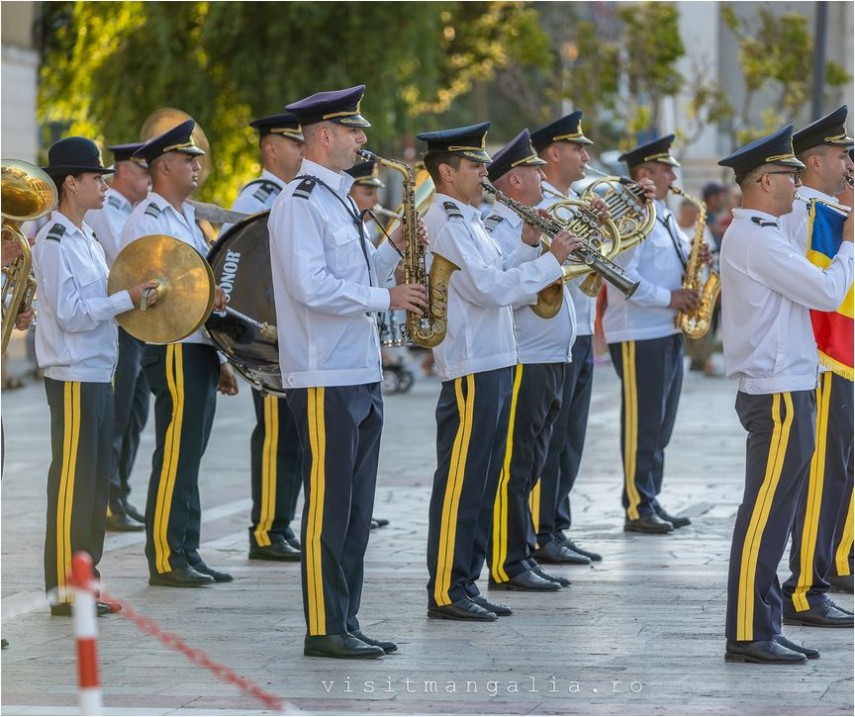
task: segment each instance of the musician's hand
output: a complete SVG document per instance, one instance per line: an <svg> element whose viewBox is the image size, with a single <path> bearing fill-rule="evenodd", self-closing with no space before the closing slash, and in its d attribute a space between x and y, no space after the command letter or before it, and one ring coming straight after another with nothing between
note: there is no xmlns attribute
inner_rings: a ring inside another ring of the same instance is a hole
<svg viewBox="0 0 855 717"><path fill-rule="evenodd" d="M22 250L20 245L17 240L10 239L6 240L2 240L2 266L7 266L8 265L22 254Z"/></svg>
<svg viewBox="0 0 855 717"><path fill-rule="evenodd" d="M401 222L390 235L390 239L400 252L405 252L407 237L406 239L405 225ZM423 221L419 218L417 235L421 244L425 245L429 244L429 240L427 231Z"/></svg>
<svg viewBox="0 0 855 717"><path fill-rule="evenodd" d="M418 314L422 314L428 308L426 288L422 285L418 284L402 284L389 289L390 297L390 309L403 309Z"/></svg>
<svg viewBox="0 0 855 717"><path fill-rule="evenodd" d="M541 238L541 230L527 223L524 222L521 237L523 242L533 247L535 247L539 245Z"/></svg>
<svg viewBox="0 0 855 717"><path fill-rule="evenodd" d="M671 291L671 300L668 307L680 311L688 311L697 308L699 298L697 292L681 288Z"/></svg>
<svg viewBox="0 0 855 717"><path fill-rule="evenodd" d="M226 310L227 304L227 300L226 295L224 291L218 284L215 288L215 294L213 307L213 311L217 311L221 312Z"/></svg>
<svg viewBox="0 0 855 717"><path fill-rule="evenodd" d="M582 247L584 243L575 236L571 234L566 230L562 230L553 237L550 244L550 251L555 257L559 264L563 264L572 252Z"/></svg>
<svg viewBox="0 0 855 717"><path fill-rule="evenodd" d="M713 261L712 253L708 244L704 243L700 248L699 257L701 264L707 265L711 265Z"/></svg>
<svg viewBox="0 0 855 717"><path fill-rule="evenodd" d="M853 207L853 201L855 201L853 198L853 187L848 184L844 191L837 195L836 198L837 202L848 207Z"/></svg>
<svg viewBox="0 0 855 717"><path fill-rule="evenodd" d="M21 312L16 316L15 327L20 330L25 330L29 328L32 323L35 313L34 308L30 307L27 311Z"/></svg>
<svg viewBox="0 0 855 717"><path fill-rule="evenodd" d="M598 216L602 225L604 223L610 219L610 214L608 205L602 197L594 197L590 202L591 206Z"/></svg>
<svg viewBox="0 0 855 717"><path fill-rule="evenodd" d="M134 307L141 308L141 302L144 292L150 289L155 289L159 286L159 282L155 281L147 281L137 285L128 290ZM146 308L147 308L155 304L157 300L157 293L153 290L148 296L146 304Z"/></svg>
<svg viewBox="0 0 855 717"><path fill-rule="evenodd" d="M238 394L239 388L236 376L232 368L229 363L222 363L220 366L220 372L217 390L222 394L230 396Z"/></svg>
<svg viewBox="0 0 855 717"><path fill-rule="evenodd" d="M638 184L642 189L645 195L645 198L649 200L655 200L656 196L656 188L654 183L652 179L645 177L638 180Z"/></svg>

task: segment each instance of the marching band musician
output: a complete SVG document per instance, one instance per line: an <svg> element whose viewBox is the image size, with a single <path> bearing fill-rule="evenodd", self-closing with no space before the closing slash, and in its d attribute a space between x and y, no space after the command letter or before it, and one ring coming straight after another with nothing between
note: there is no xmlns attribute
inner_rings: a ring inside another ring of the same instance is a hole
<svg viewBox="0 0 855 717"><path fill-rule="evenodd" d="M478 208L490 158L484 148L489 123L417 135L429 147L424 162L437 190L435 200L425 219L431 238L431 251L458 265L448 284L447 337L433 349L442 386L436 409L438 462L430 501L427 558L429 574L428 591L428 617L458 620L493 621L511 610L486 600L476 584L484 564L497 486L504 459L515 365L518 358L511 305L531 301L538 291L562 278L561 264L580 243L566 232L557 233L548 252L541 256L538 231L527 230L515 253L505 257L482 223Z"/></svg>
<svg viewBox="0 0 855 717"><path fill-rule="evenodd" d="M785 549L800 494L805 486L815 445L815 390L817 386L818 359L809 310L835 311L853 284L853 221L850 213L843 227L843 241L826 270L814 265L804 256L804 239L798 251L779 227L779 217L791 213L798 172L805 167L793 154L791 125L744 146L718 163L732 169L743 194L742 208L733 210L734 218L724 235L721 254L723 342L727 375L740 381L735 407L740 420L748 434L744 494L736 516L731 549L727 591L725 660L761 663L800 663L819 656L818 651L796 645L781 634L783 596L776 571Z"/></svg>
<svg viewBox="0 0 855 717"><path fill-rule="evenodd" d="M129 483L142 431L148 419L150 399L149 387L141 368L141 360L144 343L119 327L119 356L114 379L115 408L114 465L110 483L110 495L107 518L107 531L144 531L144 517L129 501L130 487ZM113 153L115 173L111 176L103 208L87 211L85 219L104 251L109 270L121 248L121 232L134 206L146 198L150 183L148 169L143 161L135 160L132 156L142 142L108 146Z"/></svg>
<svg viewBox="0 0 855 717"><path fill-rule="evenodd" d="M290 524L294 520L301 483L299 438L293 416L285 399L253 389L252 394L257 422L251 437L251 490L252 496L251 525L249 529L249 558L253 560L300 561L300 544ZM249 124L258 130L263 171L261 177L243 186L231 210L252 214L270 209L286 184L297 175L304 155L305 141L297 117L289 112L259 118ZM220 233L225 232L230 225L224 225Z"/></svg>
<svg viewBox="0 0 855 717"><path fill-rule="evenodd" d="M594 364L593 339L596 300L580 290L579 285L583 278L568 281L567 290L576 316L575 339L572 345L572 360L567 366L562 390L561 409L555 421L539 483L534 490L533 503L536 513L537 549L534 556L541 562L574 564L585 564L603 559L600 554L582 548L565 535L572 523L570 494L578 474L584 445L593 383ZM532 143L544 163L543 199L538 206L543 210L563 198L579 199L570 186L585 177L585 167L590 160L587 148L594 143L583 132L581 124L582 111L575 111L533 132Z"/></svg>
<svg viewBox="0 0 855 717"><path fill-rule="evenodd" d="M114 171L103 166L98 148L90 139L70 136L53 144L48 151L49 166L43 168L57 186L59 203L37 236L33 252L33 267L39 290L39 320L36 327L36 352L39 365L44 371L45 390L51 414L51 463L48 476L48 500L44 557L45 585L53 616L71 616L72 595L67 585L73 552L84 551L91 556L96 575L103 548L109 489L113 460L114 392L112 382L118 356L118 342L115 317L139 305L144 291L156 284L147 281L127 290L107 296L107 267L104 251L83 219L87 211L102 207L107 190L103 176ZM111 611L109 604L98 602L97 611L100 616Z"/></svg>
<svg viewBox="0 0 855 717"><path fill-rule="evenodd" d="M198 481L201 460L209 438L215 411L217 389L230 396L238 392L237 383L231 367L220 359L209 338L200 330L180 341L162 345L146 344L141 363L155 400L155 425L156 443L146 505L146 555L149 565L149 585L171 587L195 587L215 582L231 582L231 575L210 568L199 554L201 515ZM122 232L122 244L126 245L143 236L157 234L172 236L188 244L206 257L208 246L195 219L194 209L186 200L196 187L200 166L198 157L204 153L193 141L194 120L188 120L143 144L133 155L147 163L151 174L152 188L146 199L135 207ZM224 293L217 286L214 310L225 309Z"/></svg>
<svg viewBox="0 0 855 717"><path fill-rule="evenodd" d="M355 179L349 193L356 204L358 210L364 218L367 232L370 239L375 246L379 244L383 235L378 222L371 212L379 203L379 190L386 187L379 173L379 167L375 161L364 161L356 164L346 172Z"/></svg>
<svg viewBox="0 0 855 717"><path fill-rule="evenodd" d="M799 498L791 534L790 575L783 585L785 623L821 627L853 627L853 615L829 601L830 578L835 568L834 539L839 510L851 488L854 412L852 369L833 348L841 339L847 345L851 358L851 307L848 319L842 306L815 317L814 330L821 353L819 382L816 392L816 449L805 488ZM846 180L853 167L847 152L854 142L845 129L847 107L843 106L793 135L793 147L797 157L805 166L800 175L799 196L806 200L794 202L793 211L779 219L781 230L795 248L804 254L816 256L824 243L840 240L844 218L832 207L837 203L836 195L846 191L842 204L853 207L852 189ZM828 338L827 332L838 334L838 341Z"/></svg>
<svg viewBox="0 0 855 717"><path fill-rule="evenodd" d="M364 85L347 89L318 93L285 107L299 118L307 146L299 175L281 192L269 216L270 245L282 378L301 442L305 502L301 529L303 602L307 629L304 645L305 656L336 658L376 658L397 649L396 643L369 638L361 631L357 617L362 592L364 555L369 537L383 419L381 356L375 313L400 308L420 314L426 307L426 289L418 284L382 288L398 264L405 237L402 231L375 250L365 235L362 220L348 192L354 179L345 173L356 161L356 152L367 139L363 130L371 125L359 114Z"/></svg>
<svg viewBox="0 0 855 717"><path fill-rule="evenodd" d="M689 518L668 514L657 499L662 487L664 467L664 450L670 439L676 417L683 377L683 335L676 323L677 311L694 309L698 300L697 293L681 288L689 249L688 241L679 229L665 202L679 164L670 151L675 135L668 135L624 153L619 160L626 163L632 180L650 179L655 184L656 224L649 236L635 248L616 257L615 262L623 266L628 277L641 283L629 299L607 283L607 306L603 319L603 326L611 357L622 384L621 436L624 476L622 502L625 512L624 531L663 534L690 524Z"/></svg>
<svg viewBox="0 0 855 717"><path fill-rule="evenodd" d="M544 574L534 557L535 537L529 500L532 488L540 476L555 419L559 413L563 385L571 356L576 319L571 298L563 286L563 302L558 315L548 319L540 317L532 311L529 297L514 309L513 324L518 351L518 362L515 367L510 412L505 438L506 453L497 488L488 555L491 589L554 591L569 585L569 580ZM498 151L488 166L488 177L491 183L505 195L529 207L536 206L543 198L541 186L543 160L539 159L526 129ZM535 233L516 212L497 201L484 224L504 256L512 257L523 241Z"/></svg>

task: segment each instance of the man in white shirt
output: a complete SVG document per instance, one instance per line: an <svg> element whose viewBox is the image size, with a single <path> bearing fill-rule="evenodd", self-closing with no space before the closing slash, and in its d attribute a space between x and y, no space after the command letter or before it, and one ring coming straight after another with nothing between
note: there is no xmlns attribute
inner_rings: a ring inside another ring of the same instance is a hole
<svg viewBox="0 0 855 717"><path fill-rule="evenodd" d="M115 465L110 484L110 500L108 506L107 531L144 531L144 517L129 501L130 488L129 481L135 460L141 433L148 419L150 400L150 391L141 367L141 360L144 343L135 338L119 326L119 357L114 378L115 408L115 430L113 448ZM141 147L142 142L108 146L113 153L115 172L112 176L103 207L86 213L85 219L104 250L108 268L112 267L113 262L121 249L121 233L133 207L145 198L150 186L149 172L144 162L133 158L133 153Z"/></svg>
<svg viewBox="0 0 855 717"><path fill-rule="evenodd" d="M730 556L727 595L725 660L762 663L797 663L820 656L817 651L794 644L781 634L783 596L776 571L786 546L800 493L804 490L815 445L815 391L817 384L818 360L809 309L836 310L853 282L852 215L845 220L842 245L826 270L814 265L794 246L777 225L779 217L791 213L798 171L805 167L792 153L791 125L747 145L718 163L732 168L743 194L742 208L733 210L734 218L723 238L721 255L723 343L727 376L740 382L735 408L747 434L744 494L736 516Z"/></svg>
<svg viewBox="0 0 855 717"><path fill-rule="evenodd" d="M698 294L681 288L689 249L688 242L664 202L675 179L674 168L680 165L670 152L674 136L669 135L626 152L619 158L626 163L633 180L650 179L655 185L656 223L649 236L637 246L615 258L615 262L623 266L627 276L640 284L629 299L607 283L607 306L603 319L603 328L613 363L622 383L621 438L624 474L622 504L625 510L624 531L663 534L691 523L688 518L669 514L659 502L664 470L664 451L670 440L676 416L683 376L683 335L676 323L677 311L695 308Z"/></svg>
<svg viewBox="0 0 855 717"><path fill-rule="evenodd" d="M305 656L340 658L375 658L398 649L393 642L372 639L361 631L357 617L363 584L364 555L369 537L383 419L382 374L376 312L400 308L420 313L426 306L424 286L408 285L383 288L401 257L392 240L375 249L365 236L363 222L348 192L354 179L344 172L355 163L356 152L367 139L363 130L370 125L358 111L365 86L320 93L285 107L299 118L307 146L299 175L279 194L268 219L282 381L301 441L305 503L302 522L302 579L306 634L303 648Z"/></svg>
<svg viewBox="0 0 855 717"><path fill-rule="evenodd" d="M820 373L816 396L816 449L806 486L799 499L791 534L790 565L791 575L783 585L785 623L810 626L852 628L852 614L839 608L829 599L830 583L841 572L847 577L851 593L852 577L848 561L848 547L839 561L836 556L835 535L840 512L843 520L851 517L840 506L851 502L852 485L853 417L854 412L852 368L824 351L832 350L824 340L829 332L846 333L841 338L851 346L851 320L846 331L844 314L852 315L850 292L848 313L842 305L837 312L812 312L814 330L820 349ZM807 255L814 245L840 241L844 215L834 209L838 202L837 195L845 192L841 203L852 208L852 189L846 180L853 167L848 153L854 142L845 129L847 107L843 106L793 135L793 146L797 157L805 166L800 175L802 185L798 191L802 200L794 203L792 212L778 220L782 231L796 249ZM825 211L836 218L835 225L823 220Z"/></svg>

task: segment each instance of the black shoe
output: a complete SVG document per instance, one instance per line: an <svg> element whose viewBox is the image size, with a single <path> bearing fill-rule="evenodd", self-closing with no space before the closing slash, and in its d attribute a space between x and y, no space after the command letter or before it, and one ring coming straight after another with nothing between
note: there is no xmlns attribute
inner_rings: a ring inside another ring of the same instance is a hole
<svg viewBox="0 0 855 717"><path fill-rule="evenodd" d="M530 569L506 581L500 582L496 582L491 579L488 584L489 588L494 589L529 591L556 591L561 589L561 585L539 576Z"/></svg>
<svg viewBox="0 0 855 717"><path fill-rule="evenodd" d="M427 617L434 619L443 619L473 621L496 621L498 618L497 614L480 606L469 597L449 605L428 607Z"/></svg>
<svg viewBox="0 0 855 717"><path fill-rule="evenodd" d="M538 576L549 581L557 583L562 587L569 587L572 583L567 579L560 576L553 575L544 571L541 566L538 565L530 569Z"/></svg>
<svg viewBox="0 0 855 717"><path fill-rule="evenodd" d="M655 510L656 514L664 521L671 523L675 529L687 526L691 524L691 520L689 518L681 516L674 516L666 512L664 508L658 507Z"/></svg>
<svg viewBox="0 0 855 717"><path fill-rule="evenodd" d="M854 586L853 583L853 575L844 576L828 575L824 578L831 586L831 591L852 594Z"/></svg>
<svg viewBox="0 0 855 717"><path fill-rule="evenodd" d="M299 551L301 550L301 545L299 539L290 527L285 529L283 536L284 541L289 545Z"/></svg>
<svg viewBox="0 0 855 717"><path fill-rule="evenodd" d="M853 628L853 615L838 609L830 602L826 601L808 610L795 612L785 612L783 618L784 624L831 628Z"/></svg>
<svg viewBox="0 0 855 717"><path fill-rule="evenodd" d="M843 607L839 605L831 599L827 599L827 602L833 607L841 612L851 615L853 615L853 611Z"/></svg>
<svg viewBox="0 0 855 717"><path fill-rule="evenodd" d="M388 526L390 522L388 519L372 517L372 523L376 523L376 527L380 528ZM375 527L373 524L372 527Z"/></svg>
<svg viewBox="0 0 855 717"><path fill-rule="evenodd" d="M591 561L588 557L577 553L554 539L545 545L541 546L535 551L534 556L540 562L560 564L567 564L588 565Z"/></svg>
<svg viewBox="0 0 855 717"><path fill-rule="evenodd" d="M9 642L4 638L0 638L0 649L7 649L9 646Z"/></svg>
<svg viewBox="0 0 855 717"><path fill-rule="evenodd" d="M50 610L52 616L71 617L72 615L72 607L71 603L62 603L55 605L51 605ZM112 612L111 608L108 604L101 602L96 602L96 613L98 617L108 614Z"/></svg>
<svg viewBox="0 0 855 717"><path fill-rule="evenodd" d="M348 634L350 634L368 645L380 647L386 655L397 651L398 647L394 642L373 639L366 636L360 631L353 631Z"/></svg>
<svg viewBox="0 0 855 717"><path fill-rule="evenodd" d="M149 582L149 586L184 587L199 587L205 585L211 584L215 581L212 576L203 574L188 565L165 573L155 574L150 575Z"/></svg>
<svg viewBox="0 0 855 717"><path fill-rule="evenodd" d="M674 528L673 524L667 521L662 520L658 515L653 514L648 516L642 516L634 520L626 519L624 527L624 532L633 532L653 534L663 534L672 532Z"/></svg>
<svg viewBox="0 0 855 717"><path fill-rule="evenodd" d="M777 634L772 637L774 642L790 650L803 654L808 659L818 659L820 655L819 651L815 649L802 646L795 643L789 640L781 634Z"/></svg>
<svg viewBox="0 0 855 717"><path fill-rule="evenodd" d="M784 647L775 640L759 641L736 641L728 640L726 644L725 661L734 662L799 664L806 661L806 655Z"/></svg>
<svg viewBox="0 0 855 717"><path fill-rule="evenodd" d="M274 543L268 546L250 546L249 553L249 559L256 560L299 562L301 559L301 551L284 540L283 541Z"/></svg>
<svg viewBox="0 0 855 717"><path fill-rule="evenodd" d="M197 572L212 577L215 583L219 583L232 582L234 578L231 574L221 572L209 567L204 561L192 565L192 568Z"/></svg>
<svg viewBox="0 0 855 717"><path fill-rule="evenodd" d="M124 513L134 520L141 523L145 523L144 515L131 504L127 500L123 500L122 505L123 505Z"/></svg>
<svg viewBox="0 0 855 717"><path fill-rule="evenodd" d="M137 532L145 530L145 525L133 519L127 514L123 512L116 512L110 511L107 516L106 521L106 530L109 532Z"/></svg>
<svg viewBox="0 0 855 717"><path fill-rule="evenodd" d="M306 636L304 640L304 656L346 659L371 659L382 657L385 653L381 647L368 644L349 633L317 636Z"/></svg>
<svg viewBox="0 0 855 717"><path fill-rule="evenodd" d="M486 598L487 597L480 593L470 598L474 603L488 611L490 611L501 617L505 616L509 616L513 614L513 610L509 607L505 605L493 602Z"/></svg>
<svg viewBox="0 0 855 717"><path fill-rule="evenodd" d="M586 557L591 561L597 562L602 560L602 555L592 551L584 549L579 546L570 539L565 537L561 541L561 543L572 551Z"/></svg>

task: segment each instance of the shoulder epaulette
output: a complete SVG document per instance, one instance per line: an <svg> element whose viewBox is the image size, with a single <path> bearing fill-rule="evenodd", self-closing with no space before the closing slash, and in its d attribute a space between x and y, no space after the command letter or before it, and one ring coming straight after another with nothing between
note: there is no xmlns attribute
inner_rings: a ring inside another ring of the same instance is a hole
<svg viewBox="0 0 855 717"><path fill-rule="evenodd" d="M504 218L499 215L495 214L489 216L484 222L485 226L488 231L492 231Z"/></svg>
<svg viewBox="0 0 855 717"><path fill-rule="evenodd" d="M310 194L317 184L316 180L310 177L308 177L302 180L302 181L294 191L293 196L308 199Z"/></svg>
<svg viewBox="0 0 855 717"><path fill-rule="evenodd" d="M111 206L117 209L120 209L122 205L118 198L114 196L107 196L107 203Z"/></svg>
<svg viewBox="0 0 855 717"><path fill-rule="evenodd" d="M443 206L449 218L458 218L462 219L463 215L462 213L455 203L451 202L444 202Z"/></svg>
<svg viewBox="0 0 855 717"><path fill-rule="evenodd" d="M45 238L51 240L59 242L63 236L66 230L65 226L59 223L55 223L49 231Z"/></svg>
<svg viewBox="0 0 855 717"><path fill-rule="evenodd" d="M279 194L281 187L273 182L268 180L256 180L248 184L247 187L255 185L259 185L253 194L253 198L261 202L266 201L272 194Z"/></svg>
<svg viewBox="0 0 855 717"><path fill-rule="evenodd" d="M762 228L769 227L777 227L778 226L776 221L772 221L764 220L763 218L754 216L756 217L752 217L752 221L757 224Z"/></svg>
<svg viewBox="0 0 855 717"><path fill-rule="evenodd" d="M145 210L144 214L157 218L162 211L159 206L152 202L148 206Z"/></svg>

